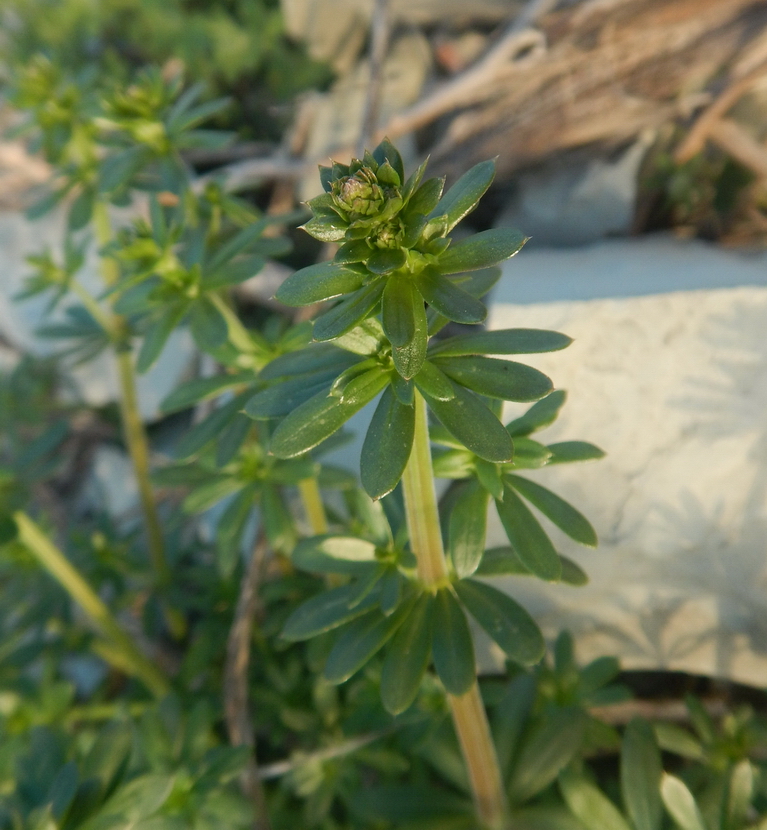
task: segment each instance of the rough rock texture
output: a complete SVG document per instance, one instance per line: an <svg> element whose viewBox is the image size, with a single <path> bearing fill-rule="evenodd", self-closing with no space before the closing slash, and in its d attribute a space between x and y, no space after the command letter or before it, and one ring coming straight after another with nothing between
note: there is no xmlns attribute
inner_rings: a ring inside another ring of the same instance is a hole
<svg viewBox="0 0 767 830"><path fill-rule="evenodd" d="M576 634L581 658L616 653L626 668L662 668L722 676L755 685L767 685L767 340L767 255L746 257L701 244L649 239L608 243L576 251L525 251L506 265L506 275L495 294L489 326L557 328L576 339L566 351L529 358L529 362L547 373L570 396L558 423L542 434L548 440L585 439L601 445L608 457L596 463L557 467L528 473L574 502L592 521L602 541L598 551L585 550L552 529L562 552L578 560L591 576L587 588L573 588L511 578L502 581L538 617L549 636L566 627ZM492 509L489 544L501 544L505 536Z"/></svg>

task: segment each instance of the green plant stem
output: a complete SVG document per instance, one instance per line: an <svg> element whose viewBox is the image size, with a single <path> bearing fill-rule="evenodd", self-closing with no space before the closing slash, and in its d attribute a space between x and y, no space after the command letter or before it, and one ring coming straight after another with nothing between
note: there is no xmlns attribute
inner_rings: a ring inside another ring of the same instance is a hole
<svg viewBox="0 0 767 830"><path fill-rule="evenodd" d="M102 200L97 200L94 206L93 218L98 245L102 248L109 244L112 238L112 233L108 203ZM119 281L119 264L111 257L101 255L100 265L102 277L106 286L111 288Z"/></svg>
<svg viewBox="0 0 767 830"><path fill-rule="evenodd" d="M116 354L120 387L120 408L124 437L132 462L138 486L140 500L144 517L150 556L154 570L160 584L164 584L168 581L169 573L164 551L164 540L150 477L150 457L148 440L139 409L132 352L120 349Z"/></svg>
<svg viewBox="0 0 767 830"><path fill-rule="evenodd" d="M314 534L318 535L327 534L329 530L328 524L317 480L314 476L300 481L298 486L305 513L309 521L310 526Z"/></svg>
<svg viewBox="0 0 767 830"><path fill-rule="evenodd" d="M416 415L413 448L402 479L411 549L416 557L419 577L427 588L436 590L450 584L440 527L432 463L425 401L417 390L415 396ZM469 691L460 696L448 695L455 728L466 764L478 819L489 830L508 830L509 825L507 804L500 770L479 688L475 680Z"/></svg>
<svg viewBox="0 0 767 830"><path fill-rule="evenodd" d="M152 662L136 647L132 638L127 635L108 608L81 574L69 561L61 550L54 545L38 525L23 512L17 511L13 517L17 525L19 541L25 546L38 562L68 593L110 643L113 649L101 651L108 659L111 651L115 653L114 665L136 677L159 699L171 690L168 681Z"/></svg>
<svg viewBox="0 0 767 830"><path fill-rule="evenodd" d="M121 317L104 311L94 298L78 283L73 280L73 289L109 335L115 351L120 391L119 403L124 438L135 474L147 537L150 559L159 584L166 584L170 575L165 556L163 536L150 476L150 462L149 443L140 413L132 353L126 339ZM98 243L102 248L111 241L112 234L107 203L99 199L94 208L94 221ZM103 281L109 288L119 280L119 267L114 259L102 255L101 268Z"/></svg>

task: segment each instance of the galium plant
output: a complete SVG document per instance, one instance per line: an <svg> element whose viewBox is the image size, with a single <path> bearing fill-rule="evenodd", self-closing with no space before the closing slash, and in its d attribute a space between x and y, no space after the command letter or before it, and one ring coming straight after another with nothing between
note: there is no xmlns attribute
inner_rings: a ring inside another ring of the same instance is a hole
<svg viewBox="0 0 767 830"><path fill-rule="evenodd" d="M426 162L406 179L401 155L388 140L352 163L319 168L325 193L308 202L314 216L303 228L321 241L341 243L332 261L304 268L287 278L276 298L293 307L339 300L314 321L312 345L271 362L265 371L282 379L277 387L305 398L275 427L269 445L277 458L299 458L332 436L351 416L380 395L361 453L362 486L373 499L382 499L402 482L409 546L385 533L369 541L325 534L298 545L295 563L310 570L351 574L353 578L308 601L288 619L283 636L296 641L340 629L325 666L325 676L336 684L347 680L388 643L380 680L383 705L395 715L412 705L430 661L445 688L467 766L479 820L490 829L508 827L506 793L476 681L475 662L467 611L513 660L530 666L542 658L545 642L532 617L509 596L472 577L483 562L487 504L495 498L512 547L492 551L487 566L494 572L526 572L548 581L583 578L576 565L562 559L527 503L531 503L573 538L586 545L597 544L592 526L577 510L518 470L602 455L594 446L580 442L546 447L528 436L554 419L564 397L541 372L518 362L493 356L553 351L568 346L570 339L553 331L527 330L477 331L438 341L435 336L447 323L480 324L488 313L481 299L498 278L497 264L517 253L526 240L513 230L495 229L458 239L451 236L459 222L474 209L494 177L492 161L475 166L443 195L443 179L425 179ZM435 490L431 440L449 447L435 460L442 475L467 480L451 495L446 557ZM541 401L506 427L499 418L499 401ZM264 405L276 392L270 388L252 398L244 408L251 417L269 419L271 412ZM429 435L428 410L442 424Z"/></svg>

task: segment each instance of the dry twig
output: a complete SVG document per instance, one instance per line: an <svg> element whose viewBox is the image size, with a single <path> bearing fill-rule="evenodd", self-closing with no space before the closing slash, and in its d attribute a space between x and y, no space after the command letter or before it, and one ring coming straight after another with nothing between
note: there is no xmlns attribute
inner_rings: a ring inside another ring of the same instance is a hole
<svg viewBox="0 0 767 830"><path fill-rule="evenodd" d="M367 145L374 142L379 114L381 94L383 82L383 70L389 41L390 27L389 0L375 0L375 4L371 24L371 43L369 63L369 81L356 156L361 157Z"/></svg>
<svg viewBox="0 0 767 830"><path fill-rule="evenodd" d="M252 750L249 763L243 774L243 791L253 802L255 810L254 830L270 830L270 826L263 787L256 762L254 730L248 707L248 671L250 660L250 641L253 624L259 608L258 590L267 547L266 540L262 530L259 536L242 582L233 622L227 642L224 682L224 704L226 723L230 741L235 746L247 746Z"/></svg>

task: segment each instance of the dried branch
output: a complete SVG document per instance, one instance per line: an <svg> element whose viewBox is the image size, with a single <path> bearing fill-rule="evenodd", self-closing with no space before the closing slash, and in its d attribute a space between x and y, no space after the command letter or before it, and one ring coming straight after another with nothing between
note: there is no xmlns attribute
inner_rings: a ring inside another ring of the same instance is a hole
<svg viewBox="0 0 767 830"><path fill-rule="evenodd" d="M455 78L439 87L427 97L391 118L384 131L388 135L396 137L424 126L442 115L495 94L495 82L523 52L528 54L520 64L526 67L533 61L537 61L545 52L545 39L541 33L530 28L540 17L556 5L556 0L531 0L524 9L507 27L493 47L479 60Z"/></svg>
<svg viewBox="0 0 767 830"><path fill-rule="evenodd" d="M711 135L717 123L751 87L767 73L767 60L753 69L743 77L736 80L725 89L698 118L690 131L675 153L675 160L679 165L688 161L703 150L706 141Z"/></svg>
<svg viewBox="0 0 767 830"><path fill-rule="evenodd" d="M379 115L381 94L383 83L383 70L389 42L390 28L389 0L375 0L375 4L371 24L371 43L369 63L369 80L356 156L361 157L367 145L374 141Z"/></svg>
<svg viewBox="0 0 767 830"><path fill-rule="evenodd" d="M230 741L235 746L248 746L252 751L248 766L244 772L242 782L244 793L253 801L255 813L254 830L270 830L270 826L263 787L256 762L254 730L248 707L248 671L250 660L250 643L252 627L259 608L259 587L262 568L267 550L266 535L261 531L243 579L232 625L227 642L224 676L224 704L226 723Z"/></svg>

